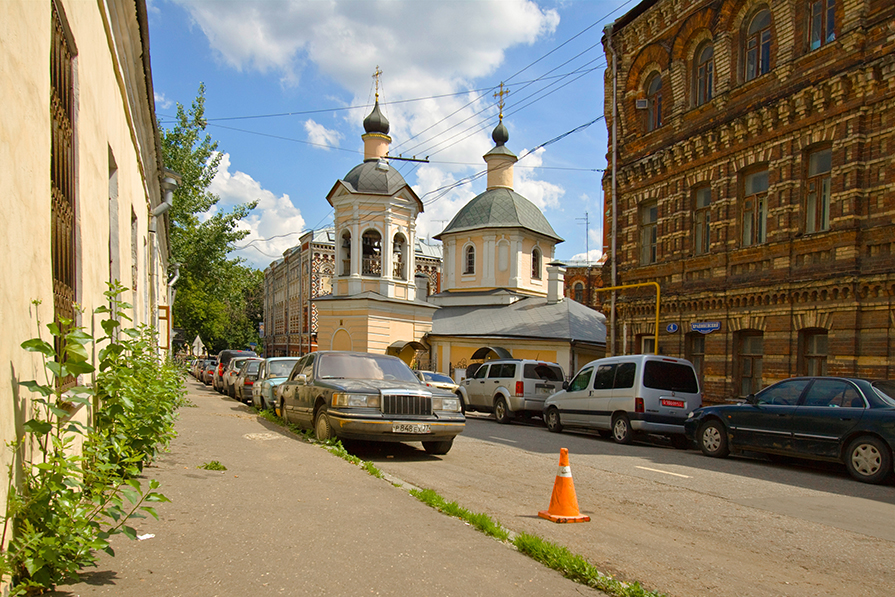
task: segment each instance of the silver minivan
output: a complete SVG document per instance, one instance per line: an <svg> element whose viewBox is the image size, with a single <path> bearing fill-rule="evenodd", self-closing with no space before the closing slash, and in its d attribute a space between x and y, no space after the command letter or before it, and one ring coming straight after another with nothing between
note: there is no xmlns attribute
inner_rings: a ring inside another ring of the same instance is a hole
<svg viewBox="0 0 895 597"><path fill-rule="evenodd" d="M542 414L545 399L552 394L563 387L564 373L560 365L555 363L526 359L500 359L485 362L477 369L472 377L464 379L456 391L462 402L463 410L493 412L498 423L510 423L517 415L523 418Z"/></svg>
<svg viewBox="0 0 895 597"><path fill-rule="evenodd" d="M550 396L544 404L544 419L549 431L560 432L565 427L597 429L604 437L611 436L617 443L627 444L632 442L636 433L656 434L669 436L674 446L683 449L689 446L683 427L689 413L702 405L702 394L694 367L689 361L677 358L644 354L612 357L595 360L583 366L567 388Z"/></svg>

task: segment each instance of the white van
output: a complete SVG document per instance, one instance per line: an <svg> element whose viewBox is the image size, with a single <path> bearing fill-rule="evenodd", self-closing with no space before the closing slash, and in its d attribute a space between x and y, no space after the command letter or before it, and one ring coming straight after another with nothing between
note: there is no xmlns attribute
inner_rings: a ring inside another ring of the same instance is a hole
<svg viewBox="0 0 895 597"><path fill-rule="evenodd" d="M544 404L544 419L549 431L560 432L565 427L574 427L596 429L604 436L611 436L617 443L626 444L633 442L635 433L649 433L669 436L675 448L687 448L689 443L684 435L684 424L689 413L702 405L702 394L694 367L686 359L640 354L599 359L584 365L566 389L550 396Z"/></svg>

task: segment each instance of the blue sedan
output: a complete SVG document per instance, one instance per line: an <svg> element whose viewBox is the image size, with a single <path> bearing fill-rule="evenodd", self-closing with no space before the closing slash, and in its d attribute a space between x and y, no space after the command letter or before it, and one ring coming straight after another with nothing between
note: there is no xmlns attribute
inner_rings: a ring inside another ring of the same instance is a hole
<svg viewBox="0 0 895 597"><path fill-rule="evenodd" d="M736 404L705 406L692 412L685 424L685 433L707 456L725 457L732 451L751 451L777 455L844 463L852 477L865 483L884 483L892 474L895 443L895 382L833 377L799 377L778 382Z"/></svg>

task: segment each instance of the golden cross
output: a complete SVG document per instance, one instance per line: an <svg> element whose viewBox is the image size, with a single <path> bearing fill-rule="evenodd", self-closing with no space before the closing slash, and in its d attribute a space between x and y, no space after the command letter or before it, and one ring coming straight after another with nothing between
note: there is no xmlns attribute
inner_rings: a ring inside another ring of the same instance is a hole
<svg viewBox="0 0 895 597"><path fill-rule="evenodd" d="M375 82L375 97L378 102L379 95L378 91L379 87L379 78L384 73L380 70L379 65L377 65L373 75Z"/></svg>
<svg viewBox="0 0 895 597"><path fill-rule="evenodd" d="M499 113L499 118L502 122L503 115L504 101L504 97L509 94L509 90L504 88L504 84L502 81L499 86L501 89L492 96L498 99Z"/></svg>

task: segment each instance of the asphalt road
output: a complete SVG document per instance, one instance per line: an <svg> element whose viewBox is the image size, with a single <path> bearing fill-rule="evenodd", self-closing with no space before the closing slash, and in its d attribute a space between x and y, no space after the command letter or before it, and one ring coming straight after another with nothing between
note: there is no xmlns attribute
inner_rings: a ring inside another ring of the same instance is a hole
<svg viewBox="0 0 895 597"><path fill-rule="evenodd" d="M500 425L486 416L473 414L449 455L431 458L414 444L357 447L355 452L385 471L421 487L427 487L473 511L487 513L512 530L532 532L577 551L605 571L674 596L748 596L895 595L895 485L872 486L853 481L841 466L800 462L776 464L757 457L707 458L697 451L676 450L660 440L625 447L586 433L551 434L535 419L532 424ZM537 518L537 512L548 506L561 446L570 450L572 473L581 510L592 517L592 523L559 526Z"/></svg>

